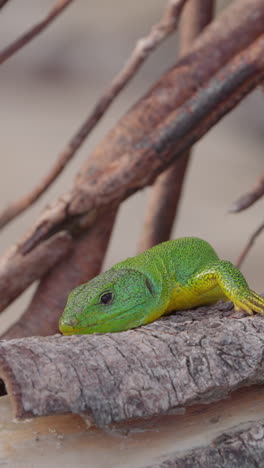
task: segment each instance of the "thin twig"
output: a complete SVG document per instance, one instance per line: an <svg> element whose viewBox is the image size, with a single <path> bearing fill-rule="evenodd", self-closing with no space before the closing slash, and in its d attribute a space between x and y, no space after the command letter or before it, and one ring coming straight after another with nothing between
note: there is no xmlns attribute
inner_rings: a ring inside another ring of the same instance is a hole
<svg viewBox="0 0 264 468"><path fill-rule="evenodd" d="M258 236L259 236L264 229L264 221L252 234L249 239L247 243L236 262L236 266L239 268L240 268L242 264Z"/></svg>
<svg viewBox="0 0 264 468"><path fill-rule="evenodd" d="M110 86L102 95L92 111L65 148L59 156L55 164L49 172L35 188L31 192L9 205L0 215L0 228L2 228L17 216L39 199L39 198L55 180L75 154L89 134L109 107L112 102L138 70L150 54L150 53L156 49L158 45L174 32L177 26L180 13L187 0L171 0L168 5L160 21L154 26L146 37L139 40L130 57L118 75L115 77ZM0 64L1 62L1 53L0 55Z"/></svg>
<svg viewBox="0 0 264 468"><path fill-rule="evenodd" d="M9 0L0 0L0 9L1 9L7 4Z"/></svg>
<svg viewBox="0 0 264 468"><path fill-rule="evenodd" d="M263 174L259 180L258 180L256 184L252 189L252 190L242 196L236 201L232 204L228 211L233 213L237 213L248 208L263 196L264 196L264 176Z"/></svg>
<svg viewBox="0 0 264 468"><path fill-rule="evenodd" d="M189 161L191 150L184 154L166 171L160 175L151 191L146 212L146 214L138 249L140 253L157 244L165 241L170 238L175 218L176 218ZM181 17L180 30L180 55L184 55L188 50L194 40L210 22L213 16L214 10L214 0L190 0L185 6Z"/></svg>
<svg viewBox="0 0 264 468"><path fill-rule="evenodd" d="M37 36L58 16L62 13L62 11L74 0L58 0L45 18L31 28L29 30L6 47L0 51L0 65L7 60L19 50L29 43L33 39Z"/></svg>

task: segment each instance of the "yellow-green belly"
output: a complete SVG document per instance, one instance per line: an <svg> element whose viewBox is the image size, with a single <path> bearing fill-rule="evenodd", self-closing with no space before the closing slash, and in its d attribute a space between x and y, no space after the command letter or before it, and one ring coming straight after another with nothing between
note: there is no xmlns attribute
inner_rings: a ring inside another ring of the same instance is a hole
<svg viewBox="0 0 264 468"><path fill-rule="evenodd" d="M209 290L203 293L199 291L194 289L191 285L182 286L178 284L172 290L169 304L166 310L166 314L174 310L178 310L187 309L203 305L207 305L215 303L219 300L228 300L221 290L218 286L216 286Z"/></svg>

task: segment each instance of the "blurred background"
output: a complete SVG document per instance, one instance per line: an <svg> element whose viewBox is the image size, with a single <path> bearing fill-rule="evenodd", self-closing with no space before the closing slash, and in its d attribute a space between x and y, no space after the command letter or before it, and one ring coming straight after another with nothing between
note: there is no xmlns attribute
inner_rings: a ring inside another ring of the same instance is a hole
<svg viewBox="0 0 264 468"><path fill-rule="evenodd" d="M62 149L90 111L100 95L120 69L138 39L148 33L151 25L157 22L165 5L166 0L136 0L129 2L118 0L76 0L52 25L26 47L1 66L0 107L1 130L0 151L0 174L1 210L9 202L24 194L34 186L49 169ZM195 147L187 178L179 215L172 237L189 236L199 236L209 241L223 258L235 261L251 233L263 219L263 200L241 214L228 214L228 208L235 199L249 189L263 172L264 116L263 91L257 90L200 141ZM2 253L26 231L46 205L71 186L75 174L91 150L124 113L176 59L177 37L173 36L153 54L123 93L116 101L82 148L57 181L36 205L0 233L0 248ZM135 254L143 219L148 188L132 197L122 205L105 262L104 269L126 257ZM47 14L54 2L49 0L11 0L1 12L0 43L2 48ZM264 268L263 257L264 235L261 235L242 268L251 286L257 290L264 292ZM2 330L18 317L27 303L34 287L32 287L0 317L0 326ZM228 2L220 1L217 6L219 10Z"/></svg>

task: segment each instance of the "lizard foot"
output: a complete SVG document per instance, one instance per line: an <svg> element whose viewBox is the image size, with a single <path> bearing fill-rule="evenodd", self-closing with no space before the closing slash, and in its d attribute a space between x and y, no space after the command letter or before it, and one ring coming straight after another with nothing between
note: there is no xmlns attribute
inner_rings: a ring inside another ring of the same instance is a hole
<svg viewBox="0 0 264 468"><path fill-rule="evenodd" d="M252 290L249 290L244 296L237 299L233 300L234 304L234 307L236 311L246 311L249 315L253 315L253 311L261 314L264 315L264 298L263 298Z"/></svg>

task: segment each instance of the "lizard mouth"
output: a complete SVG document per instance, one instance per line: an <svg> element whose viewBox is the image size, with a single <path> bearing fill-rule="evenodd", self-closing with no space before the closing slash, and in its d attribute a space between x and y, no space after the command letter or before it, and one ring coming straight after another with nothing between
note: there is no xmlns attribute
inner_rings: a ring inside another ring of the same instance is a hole
<svg viewBox="0 0 264 468"><path fill-rule="evenodd" d="M84 327L78 327L76 326L78 323L77 319L71 319L70 322L66 322L63 318L61 318L59 324L59 328L60 332L64 335L84 334ZM96 323L92 323L94 324L89 324L89 328L94 326L99 325Z"/></svg>
<svg viewBox="0 0 264 468"><path fill-rule="evenodd" d="M62 321L60 321L59 325L59 329L62 334L65 335L71 335L76 333L76 328L70 325L69 325Z"/></svg>
<svg viewBox="0 0 264 468"><path fill-rule="evenodd" d="M83 326L81 320L80 322L75 318L68 318L68 320L61 317L59 324L59 328L60 332L64 335L71 335L78 334L80 335L98 333L102 334L106 333L121 332L129 329L136 328L142 324L142 323L127 327L125 326L115 330L111 330L111 324L117 321L122 322L130 317L131 317L131 310L136 311L137 307L144 305L147 301L144 301L136 305L131 306L130 308L126 310L126 313L122 312L115 316L101 322L90 323ZM102 327L109 323L109 330L102 331L97 329L93 331L94 327Z"/></svg>

